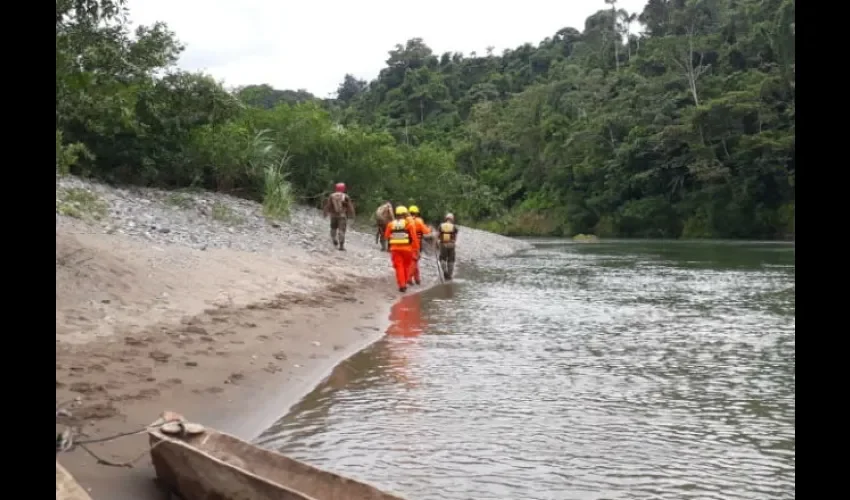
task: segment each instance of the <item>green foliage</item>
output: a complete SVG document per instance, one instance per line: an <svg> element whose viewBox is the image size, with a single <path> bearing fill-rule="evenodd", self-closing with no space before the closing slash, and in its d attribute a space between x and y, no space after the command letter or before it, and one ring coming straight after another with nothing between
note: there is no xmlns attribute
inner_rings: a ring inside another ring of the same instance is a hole
<svg viewBox="0 0 850 500"><path fill-rule="evenodd" d="M609 0L578 29L564 28L541 41L498 54L436 54L416 37L395 47L377 78L369 83L345 74L335 100L320 100L304 90L278 90L262 83L228 92L208 75L178 71L173 66L183 47L161 22L129 33L123 0L58 0L56 21L57 103L57 171L150 185L214 189L262 201L268 218L285 217L295 201L319 205L335 181L345 181L363 215L385 200L421 206L425 218L433 221L449 210L465 223L514 235L560 235L593 234L602 237L776 238L794 235L795 163L795 0L649 0L641 13L628 13ZM638 35L637 20L646 28Z"/></svg>
<svg viewBox="0 0 850 500"><path fill-rule="evenodd" d="M558 226L558 220L549 213L543 212L513 211L497 219L493 220L489 220L472 224L477 228L510 236L559 236L563 235Z"/></svg>
<svg viewBox="0 0 850 500"><path fill-rule="evenodd" d="M509 234L563 234L592 233L602 236L659 237L782 237L793 233L793 218L785 207L793 206L795 170L794 157L794 0L741 0L730 3L711 0L650 0L641 14L617 9L616 1L600 2L601 10L587 19L582 32L566 27L534 46L528 44L498 55L433 54L423 41L415 38L391 51L387 67L368 88L354 96L344 114L345 122L387 131L405 145L437 144L455 153L457 171L490 190L497 205L476 216L485 219L477 225ZM647 34L635 34L637 19L647 27Z"/></svg>
<svg viewBox="0 0 850 500"><path fill-rule="evenodd" d="M66 175L70 172L70 168L76 164L80 158L93 159L93 157L84 144L80 143L66 144L63 140L62 132L56 129L56 172L62 175Z"/></svg>
<svg viewBox="0 0 850 500"><path fill-rule="evenodd" d="M108 215L108 205L95 194L87 190L79 188L69 188L57 193L56 212L62 215L90 221L100 221Z"/></svg>
<svg viewBox="0 0 850 500"><path fill-rule="evenodd" d="M261 85L251 85L239 88L236 90L235 94L241 102L247 105L266 109L270 109L281 103L296 104L311 101L317 99L313 95L305 90L301 89L297 91L275 89L265 83Z"/></svg>
<svg viewBox="0 0 850 500"><path fill-rule="evenodd" d="M265 216L272 219L284 219L289 216L293 204L295 199L291 184L286 179L286 175L283 169L286 162L286 157L282 157L279 165L270 165L265 168L263 211Z"/></svg>

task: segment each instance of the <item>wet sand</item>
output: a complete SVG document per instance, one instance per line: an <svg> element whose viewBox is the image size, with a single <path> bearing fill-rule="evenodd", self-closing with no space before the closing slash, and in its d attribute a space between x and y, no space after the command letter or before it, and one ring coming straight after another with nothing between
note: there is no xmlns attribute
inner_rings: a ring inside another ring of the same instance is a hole
<svg viewBox="0 0 850 500"><path fill-rule="evenodd" d="M261 308L238 311L239 320L256 326L231 330L230 339L245 343L225 354L198 354L197 366L189 367L185 364L152 362L158 366L115 362L105 371L86 369L71 384L87 384L103 394L83 394L85 401L83 407L74 412L75 416L89 419L84 431L98 437L140 428L154 420L162 410L169 409L182 413L188 418L236 435L244 439L252 439L327 376L337 363L383 336L386 313L391 301L375 283L367 287L369 298L355 303L333 303L333 308L311 305L296 305L286 310L288 326L283 332L278 321ZM59 460L95 500L163 498L153 483L154 474L147 454L147 436L141 435L124 438L102 445L91 446L93 451L107 460L120 462L145 454L132 469L101 466L81 449L60 456ZM106 395L116 369L150 374L144 382L123 387L124 393L114 398ZM57 357L57 364L68 363L71 367L84 366L85 358L66 354ZM75 397L67 387L57 388L58 399ZM92 350L91 358L104 360L105 352ZM326 314L321 319L316 318L317 307ZM220 317L212 314L203 319Z"/></svg>

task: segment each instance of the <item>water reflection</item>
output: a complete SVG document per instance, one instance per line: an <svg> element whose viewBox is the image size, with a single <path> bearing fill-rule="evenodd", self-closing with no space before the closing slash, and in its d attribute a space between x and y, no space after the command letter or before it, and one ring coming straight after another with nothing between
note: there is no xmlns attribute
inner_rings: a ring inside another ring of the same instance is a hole
<svg viewBox="0 0 850 500"><path fill-rule="evenodd" d="M794 255L789 246L759 244L654 242L579 244L547 243L530 252L487 263L468 282L446 284L419 296L408 296L393 309L388 337L341 365L328 380L261 437L261 444L316 464L387 487L413 499L748 499L792 499L795 492L795 380Z"/></svg>
<svg viewBox="0 0 850 500"><path fill-rule="evenodd" d="M421 306L422 298L420 294L403 296L397 303L393 305L389 316L390 324L386 332L389 336L396 336L409 337L421 335L427 325L423 319L422 315Z"/></svg>
<svg viewBox="0 0 850 500"><path fill-rule="evenodd" d="M389 385L396 386L398 390L412 390L419 386L416 372L417 338L429 326L422 313L422 297L417 294L405 296L391 308L386 337L336 366L326 380L317 388L292 407L288 415L278 421L256 440L262 446L293 452L299 448L299 444L326 431L329 424L335 421L332 405L366 391ZM423 405L403 404L400 409L410 411Z"/></svg>

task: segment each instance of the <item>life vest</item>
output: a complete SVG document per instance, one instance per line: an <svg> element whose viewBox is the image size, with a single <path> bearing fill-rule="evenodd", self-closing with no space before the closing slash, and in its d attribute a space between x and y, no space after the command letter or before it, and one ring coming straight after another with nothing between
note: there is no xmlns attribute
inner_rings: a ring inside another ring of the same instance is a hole
<svg viewBox="0 0 850 500"><path fill-rule="evenodd" d="M449 222L444 222L439 226L440 232L440 241L445 244L446 243L453 243L455 238L456 232L455 234L456 229L453 223Z"/></svg>
<svg viewBox="0 0 850 500"><path fill-rule="evenodd" d="M406 219L392 221L392 229L389 241L390 246L408 245L411 243L409 234L407 228L408 223Z"/></svg>

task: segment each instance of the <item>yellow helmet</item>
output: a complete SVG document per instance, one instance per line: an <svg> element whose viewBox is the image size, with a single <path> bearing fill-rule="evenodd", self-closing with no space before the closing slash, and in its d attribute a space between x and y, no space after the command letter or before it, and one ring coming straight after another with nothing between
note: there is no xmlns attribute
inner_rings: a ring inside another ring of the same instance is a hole
<svg viewBox="0 0 850 500"><path fill-rule="evenodd" d="M445 219L448 221L454 221L454 216L452 213L448 213L445 215Z"/></svg>
<svg viewBox="0 0 850 500"><path fill-rule="evenodd" d="M395 209L395 215L404 215L408 214L408 210L406 207L402 206L397 206Z"/></svg>
<svg viewBox="0 0 850 500"><path fill-rule="evenodd" d="M414 205L411 205L408 210L410 214L419 214L420 212L418 206Z"/></svg>

